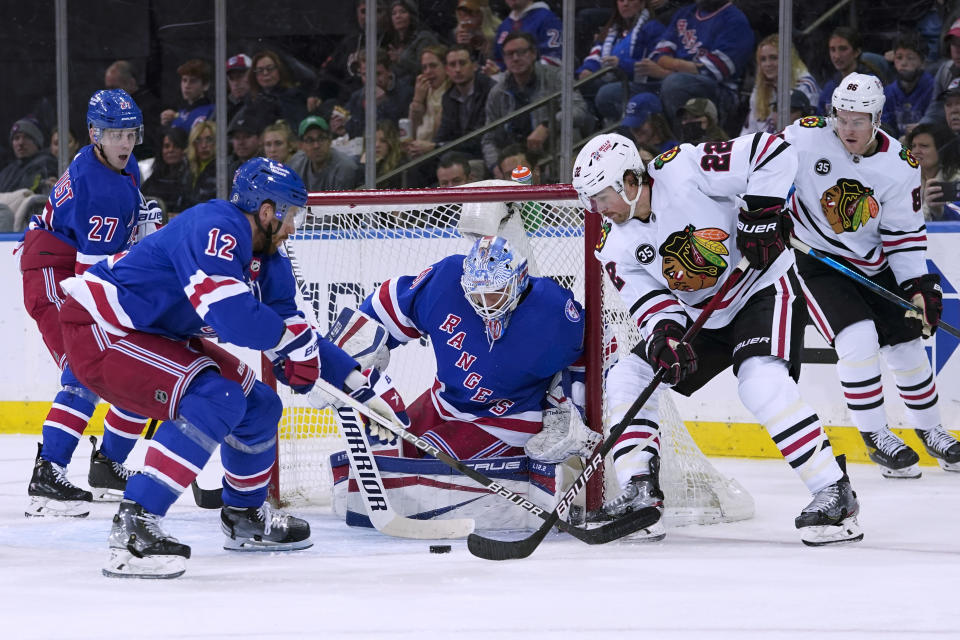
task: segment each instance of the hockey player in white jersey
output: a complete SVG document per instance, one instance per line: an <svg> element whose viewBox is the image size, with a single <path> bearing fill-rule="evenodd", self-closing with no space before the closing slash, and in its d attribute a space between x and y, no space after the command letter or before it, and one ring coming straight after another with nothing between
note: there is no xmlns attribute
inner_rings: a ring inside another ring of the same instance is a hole
<svg viewBox="0 0 960 640"><path fill-rule="evenodd" d="M960 472L960 442L941 426L935 381L921 338L933 335L942 311L940 275L928 273L926 263L926 230L921 208L920 169L912 154L878 128L885 99L881 83L875 76L853 73L843 79L832 95L832 118L806 117L785 128L782 135L797 150L799 162L795 189L789 201L795 222L794 234L806 244L846 264L887 289L901 293L924 311L922 315L902 309L811 257L798 253L797 262L813 323L838 354L837 369L852 420L861 433L871 460L880 465L884 477L919 478L918 455L888 428L881 382L880 354L891 369L908 418L929 453L947 470Z"/></svg>
<svg viewBox="0 0 960 640"><path fill-rule="evenodd" d="M632 142L616 134L599 135L587 143L577 157L572 180L585 207L607 218L595 253L639 327L641 343L609 371L605 391L615 424L661 366L668 371L664 382L688 396L732 364L742 402L768 430L779 449L814 497L794 521L805 544L819 545L863 539L857 520L858 504L841 459L836 459L814 409L801 399L796 383L805 316L801 289L791 252L785 250L790 218L781 212L796 169L796 156L790 145L764 132L727 141L675 147L651 161L648 175ZM653 395L613 448L614 465L623 493L603 505L599 518L615 518L632 509L654 505L663 498L656 481L659 456L657 392ZM691 343L681 341L686 328L724 282L743 255L752 266L733 287Z"/></svg>

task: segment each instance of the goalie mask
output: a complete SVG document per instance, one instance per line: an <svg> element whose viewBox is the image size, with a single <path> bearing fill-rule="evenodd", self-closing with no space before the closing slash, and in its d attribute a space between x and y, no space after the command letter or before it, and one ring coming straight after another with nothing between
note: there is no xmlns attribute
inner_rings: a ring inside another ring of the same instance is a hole
<svg viewBox="0 0 960 640"><path fill-rule="evenodd" d="M572 183L584 208L591 211L599 210L593 197L610 186L630 207L630 217L632 217L642 189L638 189L636 197L631 200L627 198L624 188L624 173L631 170L640 184L644 171L643 162L633 142L620 134L603 134L594 137L582 148L575 161Z"/></svg>
<svg viewBox="0 0 960 640"><path fill-rule="evenodd" d="M838 112L843 111L870 114L874 135L880 127L881 116L885 100L885 96L882 83L876 76L854 72L843 78L833 92L831 102L834 128L836 132Z"/></svg>
<svg viewBox="0 0 960 640"><path fill-rule="evenodd" d="M490 324L497 320L501 320L516 307L529 282L527 260L514 251L506 239L498 236L484 236L477 240L464 260L461 284L465 297L487 326L488 336L494 340L499 337L498 332Z"/></svg>

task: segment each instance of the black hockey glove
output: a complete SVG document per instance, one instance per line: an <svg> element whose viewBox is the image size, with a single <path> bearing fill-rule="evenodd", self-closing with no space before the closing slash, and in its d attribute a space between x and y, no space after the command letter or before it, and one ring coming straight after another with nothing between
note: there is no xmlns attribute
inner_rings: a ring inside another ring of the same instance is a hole
<svg viewBox="0 0 960 640"><path fill-rule="evenodd" d="M788 212L777 206L748 210L741 209L738 218L736 246L753 269L764 269L775 261L786 249L793 226Z"/></svg>
<svg viewBox="0 0 960 640"><path fill-rule="evenodd" d="M917 333L921 333L925 337L929 337L934 334L942 313L942 297L941 280L939 274L926 274L917 278L911 279L901 284L908 300L918 307L922 313L910 310L906 310L905 317L908 326Z"/></svg>
<svg viewBox="0 0 960 640"><path fill-rule="evenodd" d="M668 320L663 320L656 325L646 344L646 359L656 371L661 367L667 370L664 380L667 384L675 385L697 370L697 357L690 343L682 341L685 331L684 327L676 322Z"/></svg>

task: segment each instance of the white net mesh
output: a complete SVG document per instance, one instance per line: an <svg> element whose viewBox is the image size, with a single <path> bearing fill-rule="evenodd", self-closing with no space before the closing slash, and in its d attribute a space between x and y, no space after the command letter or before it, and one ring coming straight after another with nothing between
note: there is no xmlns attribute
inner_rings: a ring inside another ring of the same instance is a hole
<svg viewBox="0 0 960 640"><path fill-rule="evenodd" d="M303 273L311 305L323 334L344 306L357 307L378 284L391 277L418 272L450 254L467 252L473 240L461 234L458 225L462 208L460 203L311 207L307 225L290 244ZM471 229L495 229L528 257L532 274L550 277L572 290L579 301L584 302L584 264L583 213L576 201L509 202L505 191L502 203L468 203L465 222ZM282 502L327 503L331 492L330 453L343 448L328 413L309 408L303 398L280 389L286 409L280 431L279 478ZM672 514L709 511L717 493L729 493L730 481L716 472L692 441L669 398L661 399L663 456L663 476L670 521L684 524L692 520L688 515L681 519ZM435 369L432 352L425 339L393 350L388 371L408 405L432 384ZM622 308L615 290L604 281L603 320L607 334L617 334L620 346L629 348L636 339L632 321ZM717 505L714 511L726 518L736 510ZM750 508L737 511L743 518L752 514L752 500L743 492ZM505 185L498 181L487 181L484 186ZM465 189L464 200L470 200L470 189ZM602 392L597 388L592 397L599 399ZM482 220L488 211L493 221ZM717 520L697 516L696 521ZM505 211L508 218L498 220Z"/></svg>

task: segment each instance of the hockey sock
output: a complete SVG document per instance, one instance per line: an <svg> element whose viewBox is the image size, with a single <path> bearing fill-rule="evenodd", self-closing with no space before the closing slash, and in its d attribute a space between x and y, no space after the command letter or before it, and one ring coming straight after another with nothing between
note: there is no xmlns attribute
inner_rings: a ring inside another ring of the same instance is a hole
<svg viewBox="0 0 960 640"><path fill-rule="evenodd" d="M786 461L798 474L810 491L814 493L840 479L843 474L836 462L830 443L813 408L802 400L796 384L789 374L785 361L770 356L750 357L742 363L738 373L738 390L742 402L766 428Z"/></svg>
<svg viewBox="0 0 960 640"><path fill-rule="evenodd" d="M908 420L915 428L926 431L941 424L941 417L938 402L938 396L931 366L920 338L909 342L880 349L887 363L894 375L899 393L905 404Z"/></svg>
<svg viewBox="0 0 960 640"><path fill-rule="evenodd" d="M111 406L104 420L104 435L101 450L104 456L114 462L123 463L129 455L149 419Z"/></svg>
<svg viewBox="0 0 960 640"><path fill-rule="evenodd" d="M176 499L196 477L216 448L242 419L246 410L246 400L240 385L224 378L212 370L207 370L197 376L188 388L180 403L180 419L162 423L149 445L145 458L143 471L128 480L124 497L137 502L151 513L163 516Z"/></svg>
<svg viewBox="0 0 960 640"><path fill-rule="evenodd" d="M282 415L282 403L276 393L262 382L257 380L247 398L245 415L239 424L225 437L221 450L221 458L224 469L224 501L227 505L239 507L259 507L266 499L268 487L276 457L277 427Z"/></svg>
<svg viewBox="0 0 960 640"><path fill-rule="evenodd" d="M649 473L649 460L660 453L659 422L659 389L648 400L611 449L614 467L619 485L624 488L632 476ZM609 372L606 384L607 401L609 408L609 425L615 425L619 423L636 398L638 388L644 388L653 378L653 371L650 365L638 356L631 353L619 361ZM637 450L637 445L646 442L642 449Z"/></svg>
<svg viewBox="0 0 960 640"><path fill-rule="evenodd" d="M43 444L41 457L61 466L67 466L71 460L80 438L93 414L99 397L94 393L78 383L72 385L65 385L56 396L43 424L42 431Z"/></svg>
<svg viewBox="0 0 960 640"><path fill-rule="evenodd" d="M847 405L854 425L862 432L874 432L884 428L887 422L884 404L879 355L879 341L875 326L871 321L861 321L846 328L837 335L834 343L838 358L837 370Z"/></svg>

